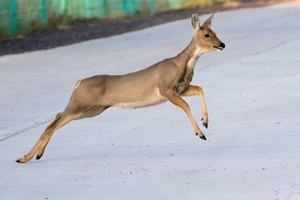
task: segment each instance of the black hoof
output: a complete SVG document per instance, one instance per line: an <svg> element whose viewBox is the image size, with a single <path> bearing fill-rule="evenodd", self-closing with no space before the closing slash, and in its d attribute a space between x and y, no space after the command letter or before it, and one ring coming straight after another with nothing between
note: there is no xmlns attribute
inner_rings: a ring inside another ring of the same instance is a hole
<svg viewBox="0 0 300 200"><path fill-rule="evenodd" d="M42 156L43 155L38 155L37 153L36 158L36 160L39 160Z"/></svg>
<svg viewBox="0 0 300 200"><path fill-rule="evenodd" d="M204 135L199 137L202 138L200 139L207 140L205 136Z"/></svg>
<svg viewBox="0 0 300 200"><path fill-rule="evenodd" d="M204 127L207 128L208 128L208 123L203 123Z"/></svg>

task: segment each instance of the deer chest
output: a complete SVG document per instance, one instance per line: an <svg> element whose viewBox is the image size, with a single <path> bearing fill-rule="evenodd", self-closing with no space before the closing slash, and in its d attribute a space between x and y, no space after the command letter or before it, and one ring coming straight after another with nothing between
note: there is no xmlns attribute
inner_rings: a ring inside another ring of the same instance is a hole
<svg viewBox="0 0 300 200"><path fill-rule="evenodd" d="M192 80L194 74L194 70L190 71L192 72L186 73L185 73L181 80L176 84L175 89L178 94L180 94L184 92L190 84Z"/></svg>

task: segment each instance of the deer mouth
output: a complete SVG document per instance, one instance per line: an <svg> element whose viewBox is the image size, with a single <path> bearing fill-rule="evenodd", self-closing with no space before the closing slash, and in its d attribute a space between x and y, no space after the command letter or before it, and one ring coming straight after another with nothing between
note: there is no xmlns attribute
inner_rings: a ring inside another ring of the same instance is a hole
<svg viewBox="0 0 300 200"><path fill-rule="evenodd" d="M222 51L224 48L222 47L214 46L212 46L218 50Z"/></svg>

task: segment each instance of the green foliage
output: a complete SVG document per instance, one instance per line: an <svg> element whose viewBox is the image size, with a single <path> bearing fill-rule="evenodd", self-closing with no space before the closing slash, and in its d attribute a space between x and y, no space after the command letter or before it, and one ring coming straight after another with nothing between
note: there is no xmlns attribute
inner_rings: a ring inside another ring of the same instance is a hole
<svg viewBox="0 0 300 200"><path fill-rule="evenodd" d="M36 0L1 0L0 5L0 37L2 38L12 37L34 31L47 28L59 28L66 25L75 23L79 21L95 19L102 19L106 18L113 19L124 17L143 17L151 15L155 13L170 10L184 8L191 8L223 3L226 1L233 1L231 0L112 0L114 1L106 0L44 0L46 1ZM11 10L12 8L10 3L14 1L15 3L15 7L16 15L12 14ZM15 27L12 24L12 19L14 16L16 20Z"/></svg>

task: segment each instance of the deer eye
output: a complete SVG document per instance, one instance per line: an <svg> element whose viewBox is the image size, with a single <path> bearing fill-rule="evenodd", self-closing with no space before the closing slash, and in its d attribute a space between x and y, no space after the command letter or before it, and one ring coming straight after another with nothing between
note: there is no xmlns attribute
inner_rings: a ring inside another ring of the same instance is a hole
<svg viewBox="0 0 300 200"><path fill-rule="evenodd" d="M209 38L211 36L208 34L203 35L207 38Z"/></svg>

